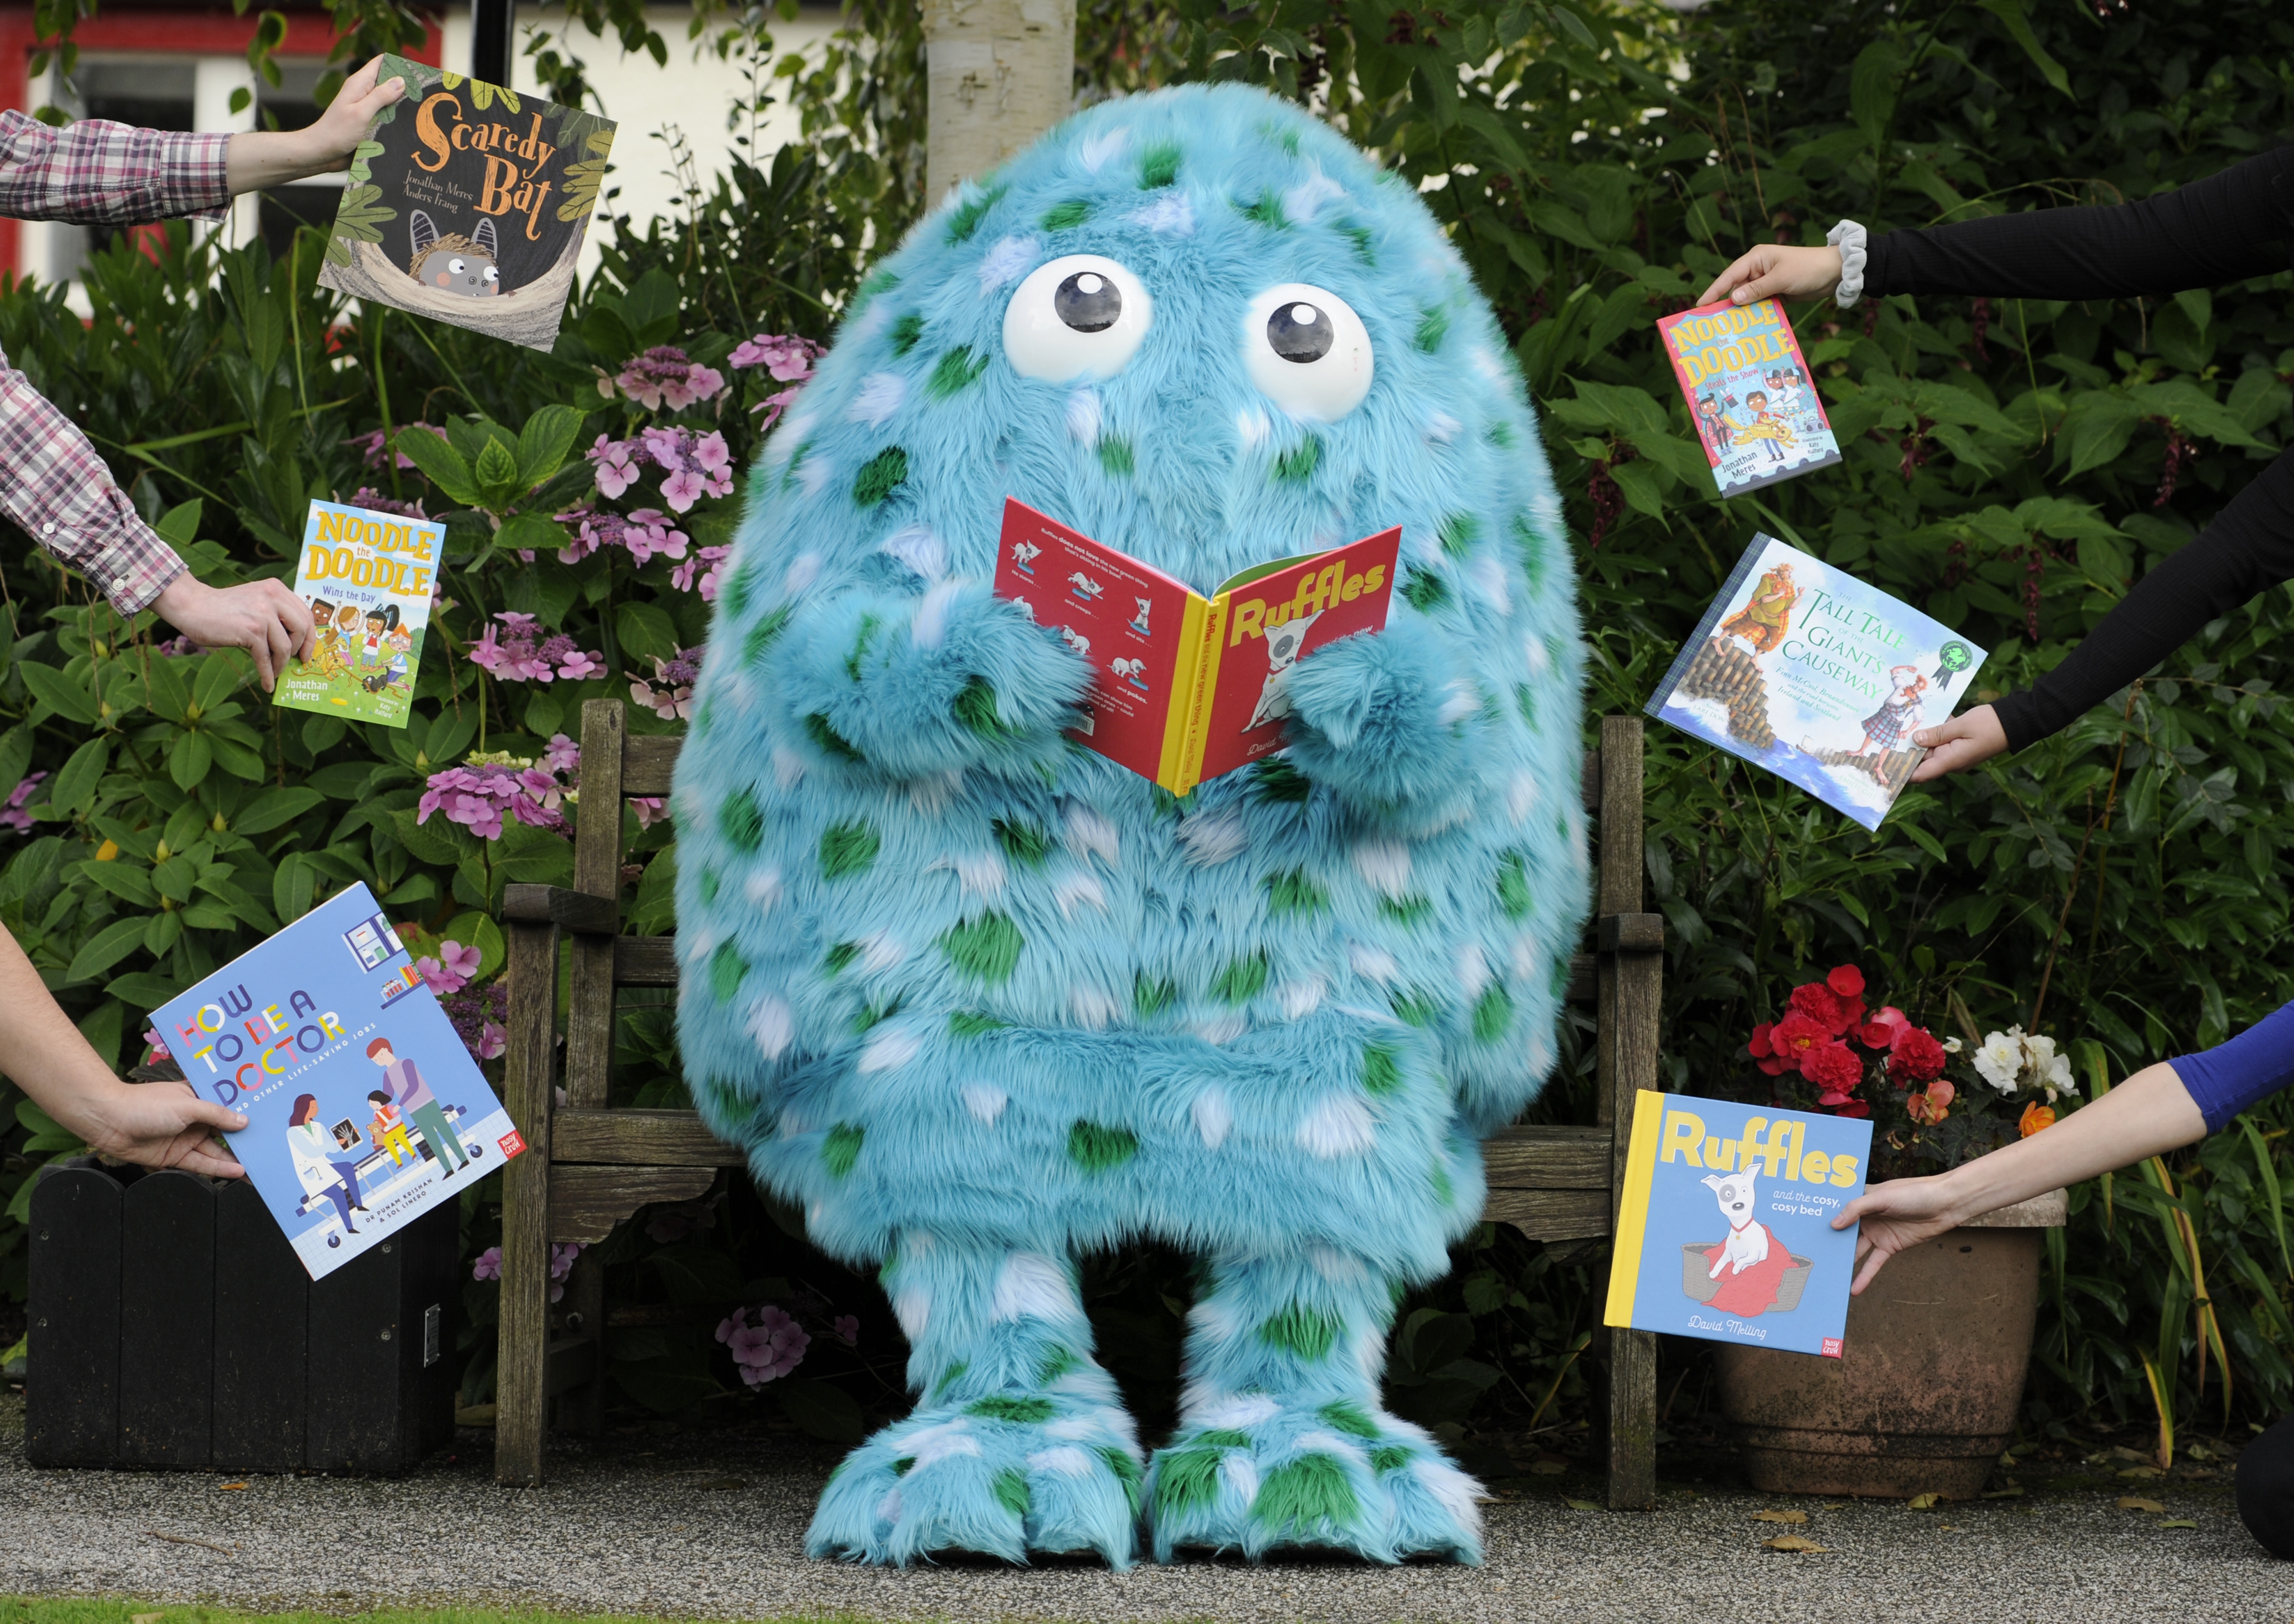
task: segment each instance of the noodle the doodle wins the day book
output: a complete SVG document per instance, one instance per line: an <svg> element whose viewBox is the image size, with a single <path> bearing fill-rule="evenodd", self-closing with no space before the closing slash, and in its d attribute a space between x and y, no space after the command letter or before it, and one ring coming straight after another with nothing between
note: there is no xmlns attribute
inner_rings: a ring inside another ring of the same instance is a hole
<svg viewBox="0 0 2294 1624"><path fill-rule="evenodd" d="M443 524L315 500L310 506L294 590L308 603L315 621L315 646L309 660L292 660L279 681L273 702L279 706L393 727L407 725L443 536Z"/></svg>
<svg viewBox="0 0 2294 1624"><path fill-rule="evenodd" d="M1282 748L1290 709L1285 688L1290 669L1314 649L1354 632L1383 629L1390 604L1400 537L1398 526L1324 553L1277 560L1231 577L1206 598L1175 579L1012 499L1006 501L994 591L1021 605L1092 662L1095 678L1083 722L1070 736L1176 794Z"/></svg>
<svg viewBox="0 0 2294 1624"><path fill-rule="evenodd" d="M1780 300L1769 299L1739 307L1727 303L1700 307L1662 319L1657 325L1722 498L1729 497L1839 462L1843 459L1810 371Z"/></svg>

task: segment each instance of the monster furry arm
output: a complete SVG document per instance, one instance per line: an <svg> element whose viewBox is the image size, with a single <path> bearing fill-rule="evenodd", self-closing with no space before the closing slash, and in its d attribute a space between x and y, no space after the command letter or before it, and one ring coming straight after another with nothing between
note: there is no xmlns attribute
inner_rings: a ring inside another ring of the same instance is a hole
<svg viewBox="0 0 2294 1624"><path fill-rule="evenodd" d="M1088 663L1015 605L997 599L985 584L942 581L917 597L853 589L767 614L757 629L769 635L768 669L791 730L832 759L858 761L896 777L911 777L979 766L1021 767L1055 759L1068 748L1062 735L1092 679Z"/></svg>
<svg viewBox="0 0 2294 1624"><path fill-rule="evenodd" d="M1399 612L1384 631L1343 638L1315 652L1292 670L1287 681L1293 718L1289 759L1301 774L1358 803L1416 819L1452 808L1473 792L1491 752L1476 749L1482 703L1424 621Z"/></svg>

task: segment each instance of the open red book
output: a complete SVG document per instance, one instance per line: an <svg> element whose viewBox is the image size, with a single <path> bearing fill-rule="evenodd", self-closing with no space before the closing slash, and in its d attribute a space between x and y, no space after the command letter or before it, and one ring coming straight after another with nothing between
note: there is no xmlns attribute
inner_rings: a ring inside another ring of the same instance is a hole
<svg viewBox="0 0 2294 1624"><path fill-rule="evenodd" d="M1272 561L1230 578L1207 599L1182 582L1013 499L1006 499L995 583L997 596L1021 604L1040 624L1055 629L1093 664L1095 678L1083 725L1069 735L1177 794L1281 748L1289 707L1284 680L1294 663L1329 642L1358 631L1383 629L1389 610L1400 537L1398 526L1324 553Z"/></svg>

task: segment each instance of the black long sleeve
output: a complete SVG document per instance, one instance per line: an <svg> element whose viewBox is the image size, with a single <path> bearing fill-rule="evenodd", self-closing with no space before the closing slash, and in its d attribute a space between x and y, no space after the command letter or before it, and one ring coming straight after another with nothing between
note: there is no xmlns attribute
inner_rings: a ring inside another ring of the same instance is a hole
<svg viewBox="0 0 2294 1624"><path fill-rule="evenodd" d="M2130 296L2239 281L2287 271L2294 232L2294 147L2282 147L2175 191L2124 206L2046 209L1873 238L1866 280L1867 294L1928 293L2071 299ZM2152 667L2209 621L2294 576L2294 448L2290 448L2245 487L2200 536L2145 574L2060 664L2029 690L2010 694L1994 706L2012 750L2054 734Z"/></svg>

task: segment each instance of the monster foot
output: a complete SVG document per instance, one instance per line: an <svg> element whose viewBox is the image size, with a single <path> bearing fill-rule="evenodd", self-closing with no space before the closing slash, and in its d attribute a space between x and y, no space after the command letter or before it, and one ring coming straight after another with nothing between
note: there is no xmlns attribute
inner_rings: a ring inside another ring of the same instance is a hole
<svg viewBox="0 0 2294 1624"><path fill-rule="evenodd" d="M807 1536L807 1555L902 1565L936 1552L964 1550L1024 1563L1029 1553L1094 1552L1119 1570L1133 1560L1143 1476L1130 1421L1122 1410L1107 1405L1032 1396L981 1398L967 1404L931 1406L879 1433L848 1456L829 1481Z"/></svg>
<svg viewBox="0 0 2294 1624"><path fill-rule="evenodd" d="M1241 1551L1254 1560L1280 1547L1340 1549L1386 1563L1419 1553L1445 1555L1471 1565L1481 1563L1479 1485L1447 1460L1421 1429L1349 1399L1312 1407L1287 1407L1268 1397L1237 1398L1196 1414L1151 1465L1148 1489L1155 1560L1167 1563L1179 1546Z"/></svg>

